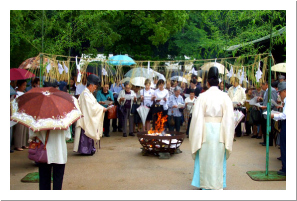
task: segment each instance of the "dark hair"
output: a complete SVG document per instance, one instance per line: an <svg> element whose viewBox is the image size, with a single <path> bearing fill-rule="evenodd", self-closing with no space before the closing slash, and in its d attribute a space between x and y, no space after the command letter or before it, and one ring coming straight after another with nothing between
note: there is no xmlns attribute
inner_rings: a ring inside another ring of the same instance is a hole
<svg viewBox="0 0 297 201"><path fill-rule="evenodd" d="M32 85L33 87L36 83L37 85L40 80L39 78L35 78L32 83Z"/></svg>
<svg viewBox="0 0 297 201"><path fill-rule="evenodd" d="M124 83L124 87L127 87L125 86L130 85L131 86L129 81L127 81Z"/></svg>
<svg viewBox="0 0 297 201"><path fill-rule="evenodd" d="M210 86L218 86L219 82L219 80L217 79L210 78L212 79L208 79L208 82Z"/></svg>
<svg viewBox="0 0 297 201"><path fill-rule="evenodd" d="M271 85L273 88L277 88L279 82L277 81L273 81L275 82L271 83Z"/></svg>
<svg viewBox="0 0 297 201"><path fill-rule="evenodd" d="M263 85L267 84L268 86L268 81L263 81L262 84Z"/></svg>
<svg viewBox="0 0 297 201"><path fill-rule="evenodd" d="M17 80L16 86L17 85L19 87L24 83L28 81L25 80Z"/></svg>
<svg viewBox="0 0 297 201"><path fill-rule="evenodd" d="M247 94L249 90L254 90L252 88L248 88L245 90L245 94Z"/></svg>
<svg viewBox="0 0 297 201"><path fill-rule="evenodd" d="M161 84L165 84L165 83L163 79L159 79L157 83L157 87L158 86Z"/></svg>
<svg viewBox="0 0 297 201"><path fill-rule="evenodd" d="M192 83L196 85L197 84L197 80L196 79L192 79L191 78L190 83Z"/></svg>
<svg viewBox="0 0 297 201"><path fill-rule="evenodd" d="M193 79L197 79L197 75L192 74L191 78Z"/></svg>
<svg viewBox="0 0 297 201"><path fill-rule="evenodd" d="M190 89L189 94L194 93L195 93L195 90L194 89Z"/></svg>

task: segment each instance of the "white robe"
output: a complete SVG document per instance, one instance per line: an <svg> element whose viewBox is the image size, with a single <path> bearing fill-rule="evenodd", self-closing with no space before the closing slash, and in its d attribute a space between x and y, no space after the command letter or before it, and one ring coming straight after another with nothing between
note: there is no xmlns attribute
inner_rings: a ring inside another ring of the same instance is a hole
<svg viewBox="0 0 297 201"><path fill-rule="evenodd" d="M218 87L211 87L205 92L200 94L193 107L192 118L189 133L189 137L192 156L195 161L197 151L199 150L200 170L200 184L202 188L218 189L222 189L223 185L223 162L225 151L227 160L232 151L233 140L234 136L234 114L232 101L227 94L219 90ZM208 152L213 154L208 157ZM209 168L210 166L214 166L214 168ZM217 178L219 175L220 179ZM215 155L218 157L213 157ZM211 160L208 158L211 157Z"/></svg>
<svg viewBox="0 0 297 201"><path fill-rule="evenodd" d="M102 136L103 131L104 111L104 107L99 104L94 96L89 90L87 87L81 94L78 100L83 116L83 118L79 119L76 124L75 133L74 147L73 152L77 152L79 144L79 141L81 133L81 129L84 129L85 133L86 136L96 141L99 140Z"/></svg>

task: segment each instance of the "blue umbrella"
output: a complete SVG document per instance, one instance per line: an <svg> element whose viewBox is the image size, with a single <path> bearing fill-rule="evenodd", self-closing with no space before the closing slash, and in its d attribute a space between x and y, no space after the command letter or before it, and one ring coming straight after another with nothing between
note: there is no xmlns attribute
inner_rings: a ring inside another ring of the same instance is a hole
<svg viewBox="0 0 297 201"><path fill-rule="evenodd" d="M132 58L128 56L124 55L115 55L117 56L110 57L107 62L108 64L113 65L119 66L120 65L126 65L130 66L131 65L136 64Z"/></svg>

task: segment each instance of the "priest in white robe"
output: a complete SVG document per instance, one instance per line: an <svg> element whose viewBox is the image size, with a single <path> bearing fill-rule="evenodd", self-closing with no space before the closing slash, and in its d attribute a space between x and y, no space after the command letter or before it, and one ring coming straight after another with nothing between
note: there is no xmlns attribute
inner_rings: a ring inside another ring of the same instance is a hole
<svg viewBox="0 0 297 201"><path fill-rule="evenodd" d="M211 67L208 74L208 81L207 83L209 88L205 93L200 94L193 107L192 118L189 131L189 137L192 156L195 161L192 185L203 190L223 190L226 186L226 161L231 153L232 149L234 134L234 114L232 101L227 94L219 90L218 86L219 80L218 81L219 76L217 67Z"/></svg>
<svg viewBox="0 0 297 201"><path fill-rule="evenodd" d="M92 93L96 90L99 83L99 77L93 74L87 77L87 86L84 90L79 97L78 101L79 101L80 108L83 114L83 118L79 119L77 122L75 130L75 134L74 147L73 151L83 154L89 155L93 155L96 150L94 146L94 141L98 141L102 137L103 129L104 113L107 109L99 104L96 99Z"/></svg>

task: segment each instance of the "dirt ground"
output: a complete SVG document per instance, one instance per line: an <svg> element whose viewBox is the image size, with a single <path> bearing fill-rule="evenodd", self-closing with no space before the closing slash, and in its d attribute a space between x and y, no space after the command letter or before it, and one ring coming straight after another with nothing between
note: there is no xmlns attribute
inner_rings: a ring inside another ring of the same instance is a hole
<svg viewBox="0 0 297 201"><path fill-rule="evenodd" d="M170 159L160 159L156 156L142 156L141 151L141 146L136 136L134 137L129 136L124 138L121 133L110 133L111 137L105 137L101 139L101 148L92 156L85 156L77 154L73 152L73 143L67 143L68 151L68 159L65 170L63 185L63 190L195 190L198 188L191 186L191 182L193 174L194 162L191 157L189 139L186 138L180 148L183 152L179 154L173 154ZM258 143L263 140L251 138L247 136L243 136L236 139L233 145L233 151L230 157L227 161L227 187L223 190L286 190L286 181L254 181L245 173L248 171L265 171L266 148ZM38 168L33 162L29 160L27 150L20 152L16 151L10 155L10 190L38 190L38 183L24 183L20 180L28 173L37 172ZM281 161L277 160L280 155L280 150L276 147L270 147L270 151L269 170L276 171L281 168ZM184 126L181 131L184 131Z"/></svg>

